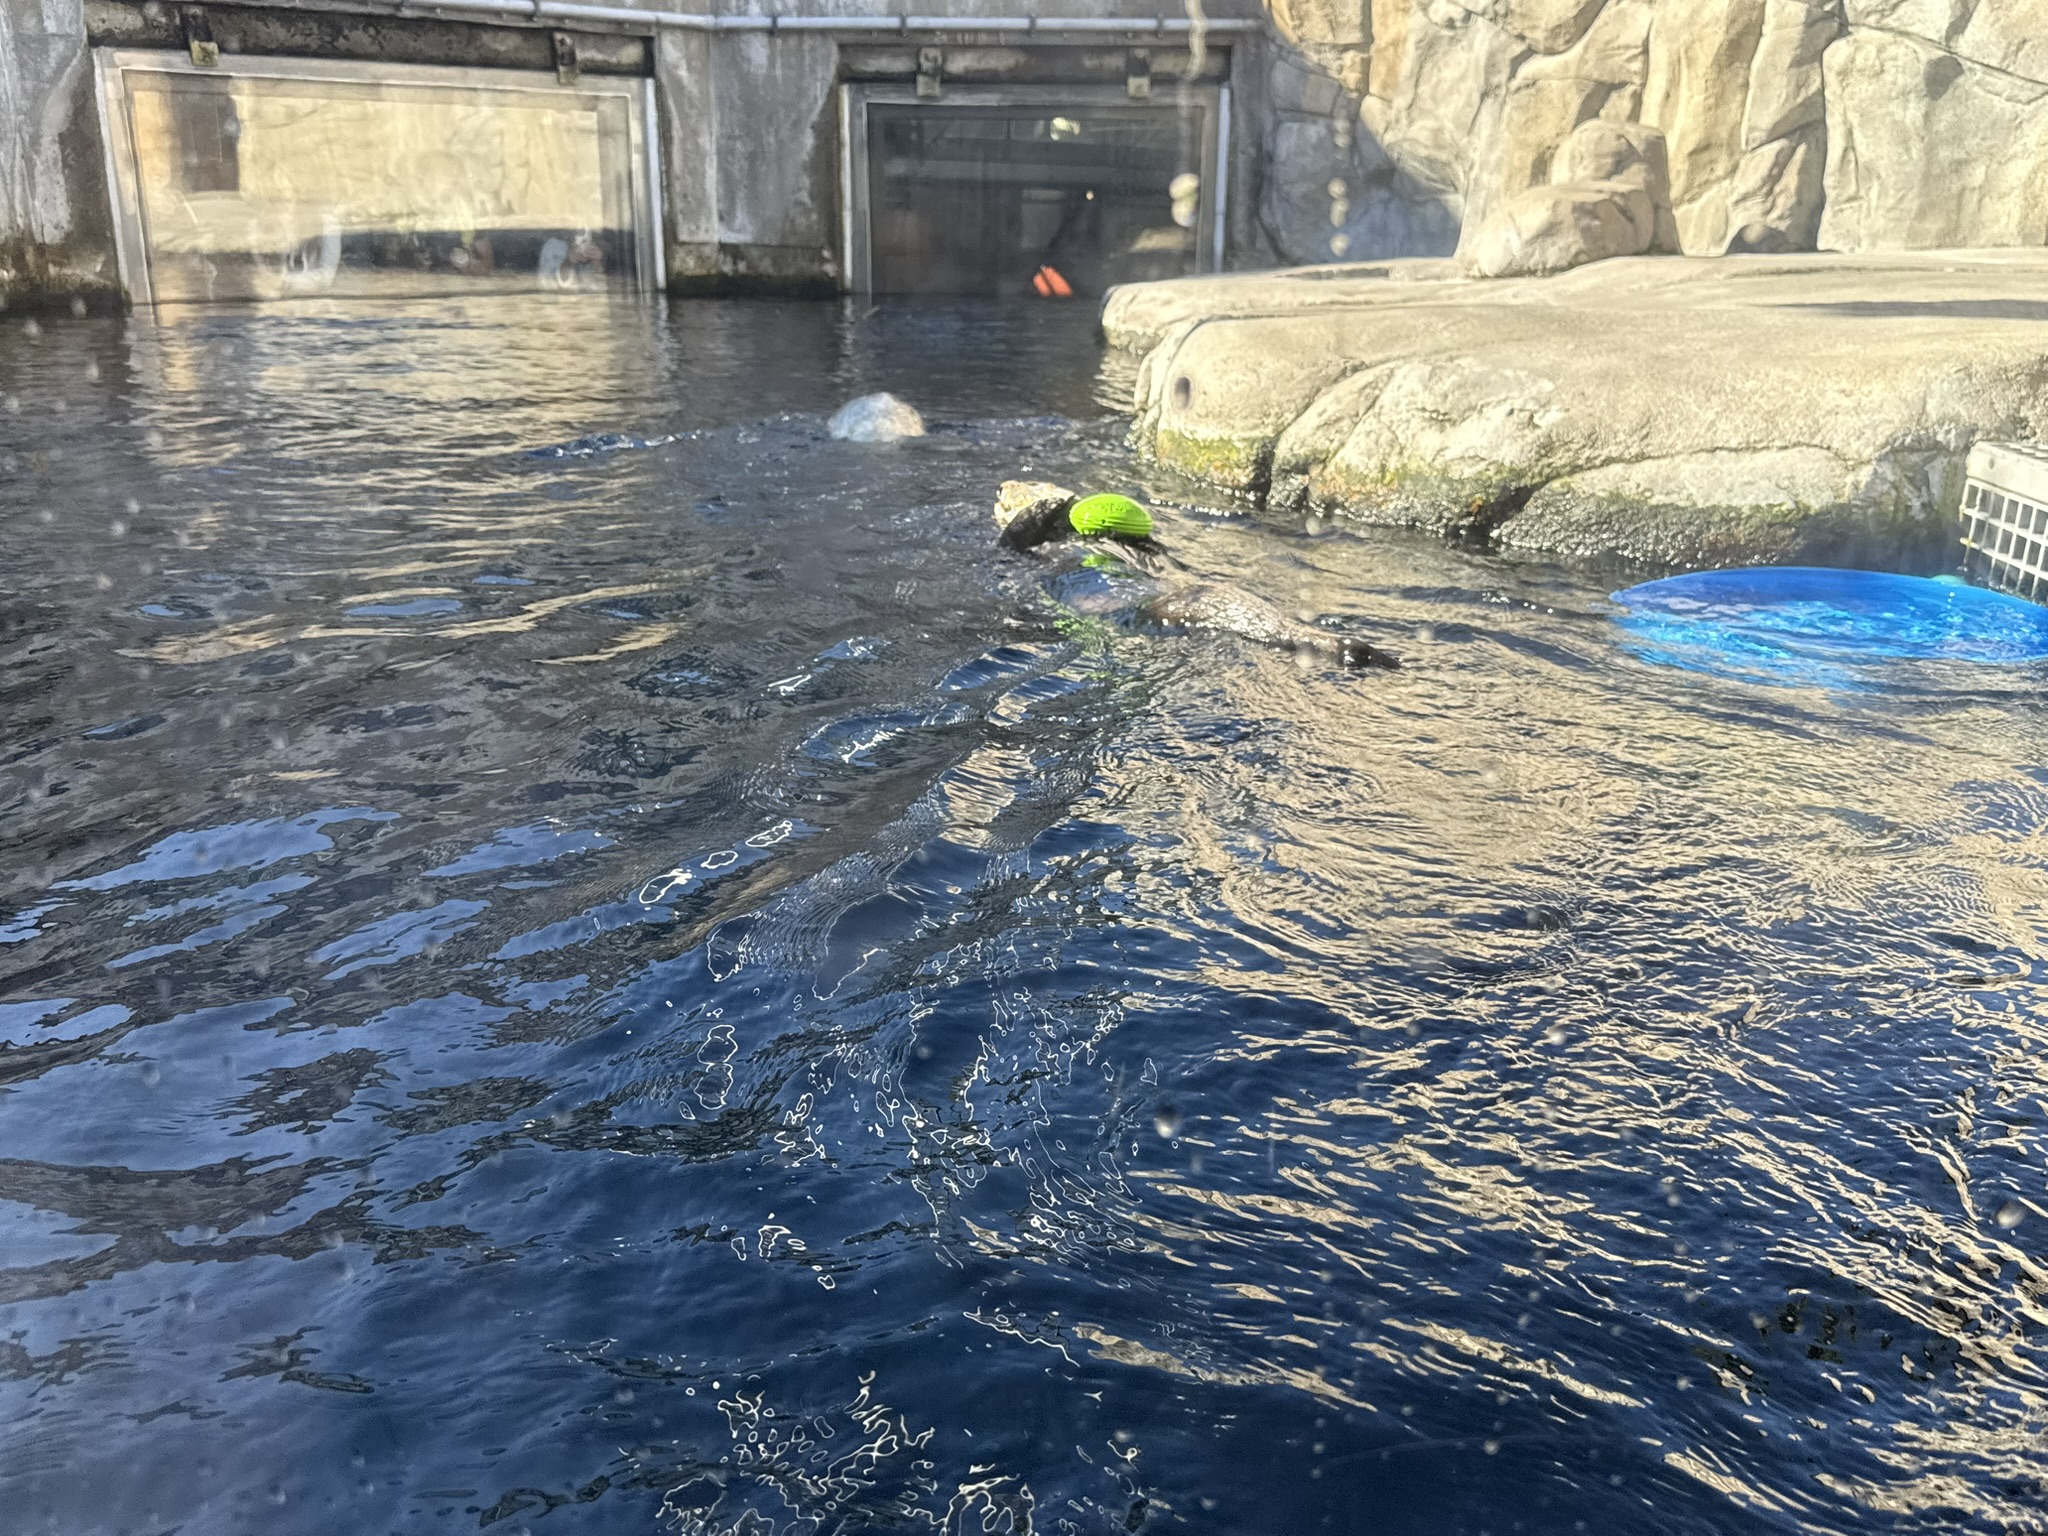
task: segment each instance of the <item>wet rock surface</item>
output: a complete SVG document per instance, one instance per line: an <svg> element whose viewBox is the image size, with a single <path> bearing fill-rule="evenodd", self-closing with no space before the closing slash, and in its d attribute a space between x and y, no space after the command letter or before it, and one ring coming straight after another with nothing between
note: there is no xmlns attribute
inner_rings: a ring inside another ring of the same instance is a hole
<svg viewBox="0 0 2048 1536"><path fill-rule="evenodd" d="M1686 566L1796 560L1931 568L1946 559L1968 448L1977 440L2048 436L2048 252L2014 251L1858 257L1788 256L1681 262L1653 258L1599 263L1558 277L1471 283L1397 263L1306 281L1307 274L1134 287L1112 293L1103 320L1113 342L1147 353L1138 374L1134 442L1163 466L1257 500L1540 554L1586 559L1620 556Z"/></svg>

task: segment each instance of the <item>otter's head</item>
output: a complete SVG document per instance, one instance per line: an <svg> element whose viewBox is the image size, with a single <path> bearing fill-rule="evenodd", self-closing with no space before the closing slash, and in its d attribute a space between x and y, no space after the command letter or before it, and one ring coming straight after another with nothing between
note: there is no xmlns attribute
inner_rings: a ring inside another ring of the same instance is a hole
<svg viewBox="0 0 2048 1536"><path fill-rule="evenodd" d="M1107 539L1132 548L1153 549L1151 515L1133 499L1111 493L1078 498L1061 487L1044 483L1008 482L1002 487L995 509L1001 545L1012 550L1028 551L1049 543L1075 538Z"/></svg>

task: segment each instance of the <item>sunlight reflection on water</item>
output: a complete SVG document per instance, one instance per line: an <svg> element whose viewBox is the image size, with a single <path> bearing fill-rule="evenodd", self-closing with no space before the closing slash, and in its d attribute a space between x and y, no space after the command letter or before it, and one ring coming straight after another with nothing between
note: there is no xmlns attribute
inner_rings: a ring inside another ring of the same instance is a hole
<svg viewBox="0 0 2048 1536"><path fill-rule="evenodd" d="M1402 538L1226 515L1159 485L1163 533L1189 563L1403 653L1404 670L1361 680L1221 639L1073 638L1023 565L990 555L986 506L1008 475L1138 490L1084 315L731 303L644 308L533 303L80 321L0 344L5 439L6 885L0 896L1 1499L28 1530L1024 1531L1634 1531L2031 1529L2044 1483L2042 977L2048 772L2031 673L1878 671L1851 695L1645 665L1595 583ZM879 451L825 437L838 401L883 388L921 406L932 436ZM607 432L647 445L537 460L528 451Z"/></svg>

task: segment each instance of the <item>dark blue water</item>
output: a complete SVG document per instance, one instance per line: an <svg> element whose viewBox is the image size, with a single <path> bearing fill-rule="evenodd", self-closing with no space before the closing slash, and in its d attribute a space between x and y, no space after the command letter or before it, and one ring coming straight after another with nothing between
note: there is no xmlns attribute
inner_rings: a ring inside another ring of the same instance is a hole
<svg viewBox="0 0 2048 1536"><path fill-rule="evenodd" d="M1022 562L990 555L987 503L1008 475L1139 490L1085 314L704 304L667 310L542 302L182 317L0 325L0 837L0 1525L10 1532L948 1532L1653 1532L2039 1530L2048 1486L2047 1135L2048 728L2038 667L1881 666L1852 688L1753 686L1639 658L1598 581L1397 538L1163 505L1160 531L1189 564L1404 654L1398 674L1339 674L1226 638L1130 637L1063 619ZM888 387L926 408L936 431L893 449L831 443L822 421L843 398ZM536 460L527 450L605 432L655 445Z"/></svg>

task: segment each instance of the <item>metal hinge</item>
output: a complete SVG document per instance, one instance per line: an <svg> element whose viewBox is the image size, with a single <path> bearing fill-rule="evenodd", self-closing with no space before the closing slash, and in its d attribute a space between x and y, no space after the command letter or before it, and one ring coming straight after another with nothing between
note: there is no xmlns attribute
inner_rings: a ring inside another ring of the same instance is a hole
<svg viewBox="0 0 2048 1536"><path fill-rule="evenodd" d="M1136 100L1148 100L1152 92L1151 57L1149 50L1134 49L1127 52L1126 61L1126 81L1128 98Z"/></svg>
<svg viewBox="0 0 2048 1536"><path fill-rule="evenodd" d="M552 34L552 47L558 84L573 84L580 76L580 66L576 42L568 33L557 31Z"/></svg>
<svg viewBox="0 0 2048 1536"><path fill-rule="evenodd" d="M934 99L941 96L941 85L944 63L944 50L937 47L923 47L918 50L918 72L916 80L916 94L919 98Z"/></svg>
<svg viewBox="0 0 2048 1536"><path fill-rule="evenodd" d="M212 36L209 18L200 6L187 6L182 9L181 18L185 40L191 62L198 67L217 67L221 51Z"/></svg>

